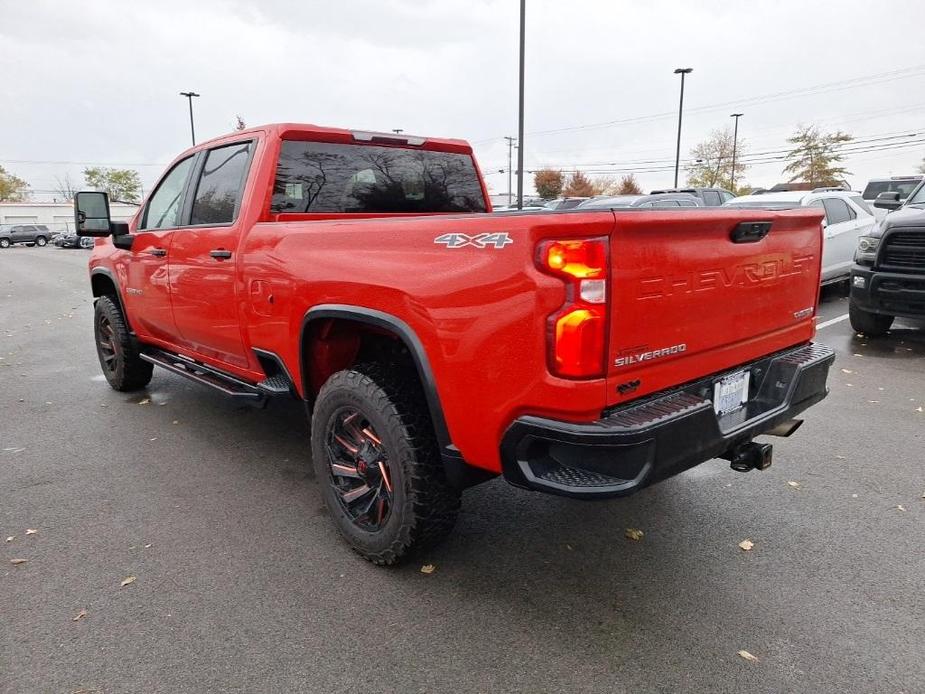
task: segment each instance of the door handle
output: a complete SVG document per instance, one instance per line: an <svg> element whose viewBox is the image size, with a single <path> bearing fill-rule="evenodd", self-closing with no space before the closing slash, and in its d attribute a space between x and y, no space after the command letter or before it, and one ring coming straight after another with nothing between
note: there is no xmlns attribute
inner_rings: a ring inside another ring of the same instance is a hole
<svg viewBox="0 0 925 694"><path fill-rule="evenodd" d="M148 249L144 252L157 257L163 257L167 255L167 250L163 248L155 247L155 248Z"/></svg>
<svg viewBox="0 0 925 694"><path fill-rule="evenodd" d="M224 249L218 248L220 249L214 249L210 251L210 256L219 260L224 259L230 259L232 256L232 251Z"/></svg>

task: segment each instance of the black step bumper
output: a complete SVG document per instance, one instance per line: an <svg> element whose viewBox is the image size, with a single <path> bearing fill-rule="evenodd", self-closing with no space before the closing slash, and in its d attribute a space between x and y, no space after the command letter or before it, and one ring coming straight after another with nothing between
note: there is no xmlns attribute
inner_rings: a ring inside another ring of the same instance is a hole
<svg viewBox="0 0 925 694"><path fill-rule="evenodd" d="M925 317L925 273L908 273L877 271L856 264L851 271L851 301L863 310L872 313L903 317Z"/></svg>
<svg viewBox="0 0 925 694"><path fill-rule="evenodd" d="M604 412L601 419L592 423L577 424L530 416L518 417L507 430L500 445L504 477L517 486L577 498L606 498L628 494L721 455L791 419L827 395L826 379L835 351L821 344L809 343L648 398L643 401ZM746 369L750 371L749 399L743 408L720 417L713 411L713 385L721 377Z"/></svg>

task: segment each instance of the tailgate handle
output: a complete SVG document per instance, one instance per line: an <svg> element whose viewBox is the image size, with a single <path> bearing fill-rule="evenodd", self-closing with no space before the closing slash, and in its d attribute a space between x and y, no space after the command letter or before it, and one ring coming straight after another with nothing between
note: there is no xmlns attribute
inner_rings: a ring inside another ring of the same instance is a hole
<svg viewBox="0 0 925 694"><path fill-rule="evenodd" d="M733 231L731 235L732 242L737 243L754 243L763 239L771 231L772 222L765 221L763 222L740 222Z"/></svg>

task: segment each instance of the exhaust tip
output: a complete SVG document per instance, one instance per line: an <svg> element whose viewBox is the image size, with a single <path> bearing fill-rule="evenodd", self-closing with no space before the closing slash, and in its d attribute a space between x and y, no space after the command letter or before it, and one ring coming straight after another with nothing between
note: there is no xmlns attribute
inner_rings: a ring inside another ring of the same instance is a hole
<svg viewBox="0 0 925 694"><path fill-rule="evenodd" d="M804 420L800 419L792 419L781 423L764 434L781 437L789 437L802 425Z"/></svg>

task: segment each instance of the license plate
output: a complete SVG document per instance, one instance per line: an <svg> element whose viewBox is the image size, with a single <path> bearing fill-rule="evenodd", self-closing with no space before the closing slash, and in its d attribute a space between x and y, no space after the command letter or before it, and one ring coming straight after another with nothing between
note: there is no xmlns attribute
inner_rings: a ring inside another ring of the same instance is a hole
<svg viewBox="0 0 925 694"><path fill-rule="evenodd" d="M738 409L744 405L748 399L749 379L749 371L741 371L725 377L714 384L714 410L720 416Z"/></svg>

